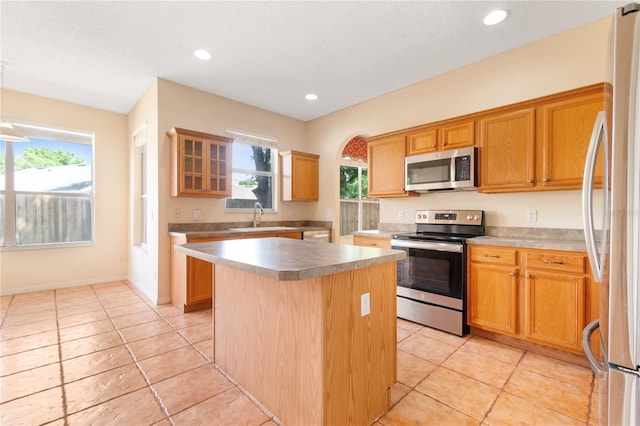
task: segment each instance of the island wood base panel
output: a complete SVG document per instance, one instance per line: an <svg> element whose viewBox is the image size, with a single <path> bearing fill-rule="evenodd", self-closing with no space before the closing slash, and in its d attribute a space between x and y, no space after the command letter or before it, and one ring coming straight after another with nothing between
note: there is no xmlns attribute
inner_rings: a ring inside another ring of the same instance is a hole
<svg viewBox="0 0 640 426"><path fill-rule="evenodd" d="M389 263L298 281L278 281L220 265L214 265L214 362L251 394L285 425L370 425L390 407L390 388L396 381L396 262ZM370 292L371 313L361 317L361 295Z"/></svg>

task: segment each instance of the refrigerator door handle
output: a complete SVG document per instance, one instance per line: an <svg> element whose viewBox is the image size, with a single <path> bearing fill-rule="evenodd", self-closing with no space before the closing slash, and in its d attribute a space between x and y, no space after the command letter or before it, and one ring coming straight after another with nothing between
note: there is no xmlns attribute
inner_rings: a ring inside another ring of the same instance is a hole
<svg viewBox="0 0 640 426"><path fill-rule="evenodd" d="M600 111L597 116L592 133L586 159L583 181L582 196L582 205L584 228L587 251L594 279L597 282L602 282L606 251L607 219L609 201L608 190L608 178L609 174L608 165L608 136L605 111ZM600 253L598 253L593 215L593 189L597 155L601 145L603 148L603 163L604 167L603 176L603 213L602 233Z"/></svg>
<svg viewBox="0 0 640 426"><path fill-rule="evenodd" d="M590 344L590 340L592 335L595 331L599 329L600 325L599 319L596 319L587 325L583 331L582 336L582 347L586 357L593 371L596 375L601 372L606 372L607 370L603 363L598 360L595 356L591 348Z"/></svg>

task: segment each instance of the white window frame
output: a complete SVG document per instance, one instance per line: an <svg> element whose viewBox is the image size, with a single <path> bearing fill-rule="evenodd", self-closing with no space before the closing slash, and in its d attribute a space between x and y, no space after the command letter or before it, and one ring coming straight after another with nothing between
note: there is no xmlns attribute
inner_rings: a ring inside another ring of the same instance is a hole
<svg viewBox="0 0 640 426"><path fill-rule="evenodd" d="M272 208L264 208L264 211L273 212L278 212L279 188L278 174L279 166L278 143L277 139L268 136L260 135L241 130L226 128L226 136L233 138L232 150L234 145L237 143L271 149L271 172L259 171L252 169L248 169L234 168L232 163L232 174L237 173L248 174L271 177L272 187ZM233 213L234 212L240 212L244 213L253 211L253 208L227 208L225 200L225 212Z"/></svg>
<svg viewBox="0 0 640 426"><path fill-rule="evenodd" d="M11 142L5 141L5 188L0 191L4 194L5 204L4 246L0 247L0 251L12 251L36 249L69 247L90 246L95 245L95 219L96 215L95 208L95 137L93 133L85 131L59 128L46 125L12 121L12 125L24 135L29 138L36 138L91 145L92 149L91 170L92 187L91 194L84 194L57 192L16 191L14 187L14 166L15 162L13 144L19 143L21 144L30 142ZM90 239L85 241L63 242L16 245L15 194L30 194L43 195L54 194L58 196L81 197L90 197L91 207L91 222Z"/></svg>
<svg viewBox="0 0 640 426"><path fill-rule="evenodd" d="M367 203L370 204L379 204L379 199L371 200L366 200L362 198L362 169L368 169L368 165L366 162L359 160L353 160L349 158L342 158L340 162L340 166L351 167L358 169L358 199L346 199L340 198L339 201L342 202L357 203L358 207L358 217L357 224L358 222L357 231L362 231L362 224L363 204ZM340 232L341 236L344 236L341 229Z"/></svg>

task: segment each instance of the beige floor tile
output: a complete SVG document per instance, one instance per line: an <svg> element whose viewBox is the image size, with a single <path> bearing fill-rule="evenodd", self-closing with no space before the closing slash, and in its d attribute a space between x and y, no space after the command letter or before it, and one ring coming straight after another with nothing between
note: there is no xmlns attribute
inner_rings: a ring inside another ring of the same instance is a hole
<svg viewBox="0 0 640 426"><path fill-rule="evenodd" d="M487 425L529 425L533 426L548 425L579 425L584 426L584 423L541 406L535 403L508 393L502 392L483 423Z"/></svg>
<svg viewBox="0 0 640 426"><path fill-rule="evenodd" d="M594 380L594 376L590 368L559 360L534 353L528 352L523 358L518 367L560 380L561 381L583 387L591 387Z"/></svg>
<svg viewBox="0 0 640 426"><path fill-rule="evenodd" d="M135 362L126 347L122 345L111 348L95 352L85 355L69 359L62 362L63 369L64 383L69 383L93 375L97 374Z"/></svg>
<svg viewBox="0 0 640 426"><path fill-rule="evenodd" d="M63 328L59 330L60 342L67 342L73 340L113 331L114 327L109 319L103 320L91 322L84 324Z"/></svg>
<svg viewBox="0 0 640 426"><path fill-rule="evenodd" d="M115 297L109 298L101 297L100 299L105 309L113 308L118 307L140 303L144 303L141 298L136 295L132 293L128 295L121 297Z"/></svg>
<svg viewBox="0 0 640 426"><path fill-rule="evenodd" d="M175 426L167 419L165 419L153 424L152 426Z"/></svg>
<svg viewBox="0 0 640 426"><path fill-rule="evenodd" d="M18 399L0 405L0 424L5 425L38 425L50 422L63 417L62 388L56 387Z"/></svg>
<svg viewBox="0 0 640 426"><path fill-rule="evenodd" d="M112 307L111 308L107 307L105 309L111 318L115 318L115 317L127 315L136 313L149 311L152 310L147 304L143 302L138 302L140 303L136 303L128 305Z"/></svg>
<svg viewBox="0 0 640 426"><path fill-rule="evenodd" d="M459 347L463 345L469 338L469 336L461 337L448 333L428 327L424 327L416 333L417 334L428 337L441 342L446 343L453 346Z"/></svg>
<svg viewBox="0 0 640 426"><path fill-rule="evenodd" d="M55 363L59 361L59 354L57 344L45 347L31 350L1 357L0 360L0 376L4 376L20 372Z"/></svg>
<svg viewBox="0 0 640 426"><path fill-rule="evenodd" d="M411 391L411 388L401 383L397 383L392 386L390 394L391 407L396 404L405 396Z"/></svg>
<svg viewBox="0 0 640 426"><path fill-rule="evenodd" d="M152 384L177 375L200 366L208 362L206 359L190 346L178 349L148 358L138 362Z"/></svg>
<svg viewBox="0 0 640 426"><path fill-rule="evenodd" d="M205 364L205 365L170 378L152 385L162 402L171 416L188 408L234 387L234 385L226 378L211 364Z"/></svg>
<svg viewBox="0 0 640 426"><path fill-rule="evenodd" d="M421 330L424 326L416 323L399 318L397 318L397 327L401 328L408 331L412 333Z"/></svg>
<svg viewBox="0 0 640 426"><path fill-rule="evenodd" d="M204 354L210 362L213 362L213 338L196 343L194 346Z"/></svg>
<svg viewBox="0 0 640 426"><path fill-rule="evenodd" d="M30 335L29 336L0 341L0 356L8 355L51 345L58 343L58 335L56 330Z"/></svg>
<svg viewBox="0 0 640 426"><path fill-rule="evenodd" d="M97 311L102 313L104 310L101 304L96 301L89 303L76 303L60 304L58 307L58 317L63 318L69 316L73 316Z"/></svg>
<svg viewBox="0 0 640 426"><path fill-rule="evenodd" d="M60 363L54 363L45 366L31 369L4 377L0 382L0 403L4 403L19 398L48 389L60 386L61 382Z"/></svg>
<svg viewBox="0 0 640 426"><path fill-rule="evenodd" d="M590 393L590 388L584 387L580 387L526 370L519 368L513 373L503 390L556 411L584 422L588 421L588 409Z"/></svg>
<svg viewBox="0 0 640 426"><path fill-rule="evenodd" d="M125 344L116 330L109 332L86 337L61 343L60 346L62 359L64 360L88 354L117 346Z"/></svg>
<svg viewBox="0 0 640 426"><path fill-rule="evenodd" d="M2 327L0 330L0 340L12 339L14 338L23 337L48 331L57 330L57 324L55 319L51 319L13 327Z"/></svg>
<svg viewBox="0 0 640 426"><path fill-rule="evenodd" d="M481 355L471 351L464 351L461 349L448 358L442 365L447 368L469 377L473 378L496 388L502 389L507 380L515 368L515 366L497 360L490 355L492 354Z"/></svg>
<svg viewBox="0 0 640 426"><path fill-rule="evenodd" d="M145 311L127 315L113 318L113 322L115 326L119 329L125 328L149 322L161 320L160 316L152 310L147 310L149 311Z"/></svg>
<svg viewBox="0 0 640 426"><path fill-rule="evenodd" d="M523 356L524 350L506 345L476 336L472 336L464 345L461 349L462 352L471 351L486 356L490 356L499 361L513 365L518 364Z"/></svg>
<svg viewBox="0 0 640 426"><path fill-rule="evenodd" d="M385 426L403 426L446 425L450 426L459 425L479 425L479 422L435 400L416 391L412 391L382 417L378 421Z"/></svg>
<svg viewBox="0 0 640 426"><path fill-rule="evenodd" d="M128 344L134 355L137 360L141 360L183 347L188 346L189 343L181 336L175 332L168 332L170 333L165 333L132 342Z"/></svg>
<svg viewBox="0 0 640 426"><path fill-rule="evenodd" d="M212 316L200 311L169 317L168 316L167 321L173 325L177 329L181 329L185 328L190 327L204 323L212 323Z"/></svg>
<svg viewBox="0 0 640 426"><path fill-rule="evenodd" d="M68 417L68 425L80 425L78 426L107 424L116 425L146 425L153 424L166 418L159 405L148 388L143 388L76 413Z"/></svg>
<svg viewBox="0 0 640 426"><path fill-rule="evenodd" d="M213 339L213 327L211 322L206 322L201 324L189 327L179 330L179 332L183 335L192 343L197 343L209 339Z"/></svg>
<svg viewBox="0 0 640 426"><path fill-rule="evenodd" d="M397 327L396 334L396 341L399 342L403 340L412 334L412 333L406 330L399 327Z"/></svg>
<svg viewBox="0 0 640 426"><path fill-rule="evenodd" d="M107 320L108 317L105 311L99 306L99 310L95 310L87 312L61 316L58 317L58 322L61 329L75 326L87 324L93 322Z"/></svg>
<svg viewBox="0 0 640 426"><path fill-rule="evenodd" d="M69 415L101 403L126 394L146 387L147 385L142 375L134 363L92 376L70 383L64 385L66 394L67 408L67 412Z"/></svg>
<svg viewBox="0 0 640 426"><path fill-rule="evenodd" d="M12 309L6 315L3 323L3 327L13 327L30 324L35 322L51 320L55 321L56 317L56 313L55 309L40 310L40 308L36 308L38 312L25 312L26 310L22 308Z"/></svg>
<svg viewBox="0 0 640 426"><path fill-rule="evenodd" d="M424 359L403 351L398 349L397 354L397 381L411 388L415 387L419 383L429 374L435 369L437 365Z"/></svg>
<svg viewBox="0 0 640 426"><path fill-rule="evenodd" d="M227 391L192 407L172 417L176 426L186 425L190 426L203 425L239 425L256 426L261 425L269 420L269 417L262 411L247 397L235 387Z"/></svg>
<svg viewBox="0 0 640 426"><path fill-rule="evenodd" d="M160 315L167 319L176 316L181 315L183 314L183 310L171 304L165 304L161 305L156 305L155 309Z"/></svg>
<svg viewBox="0 0 640 426"><path fill-rule="evenodd" d="M438 367L423 381L414 389L429 396L479 421L483 419L500 393L499 389L490 386L442 367Z"/></svg>
<svg viewBox="0 0 640 426"><path fill-rule="evenodd" d="M120 331L126 342L132 342L172 331L174 330L162 319L146 323L145 323L121 329Z"/></svg>
<svg viewBox="0 0 640 426"><path fill-rule="evenodd" d="M419 334L413 334L398 344L398 348L404 351L437 364L441 363L457 350L457 346L447 344L428 337L423 336Z"/></svg>

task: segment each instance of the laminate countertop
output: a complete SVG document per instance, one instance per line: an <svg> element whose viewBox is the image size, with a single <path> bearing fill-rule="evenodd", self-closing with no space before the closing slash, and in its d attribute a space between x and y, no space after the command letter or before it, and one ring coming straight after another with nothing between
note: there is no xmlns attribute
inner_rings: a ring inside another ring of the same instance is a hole
<svg viewBox="0 0 640 426"><path fill-rule="evenodd" d="M467 244L472 244L526 248L554 250L584 252L586 252L586 245L584 240L573 240L557 239L539 238L517 237L487 236L470 238L466 240Z"/></svg>
<svg viewBox="0 0 640 426"><path fill-rule="evenodd" d="M404 259L407 255L402 251L340 244L322 243L284 238L248 238L250 239L230 240L213 242L191 243L175 246L175 250L202 260L231 267L236 269L281 281L290 281L301 280L358 269L365 267Z"/></svg>

